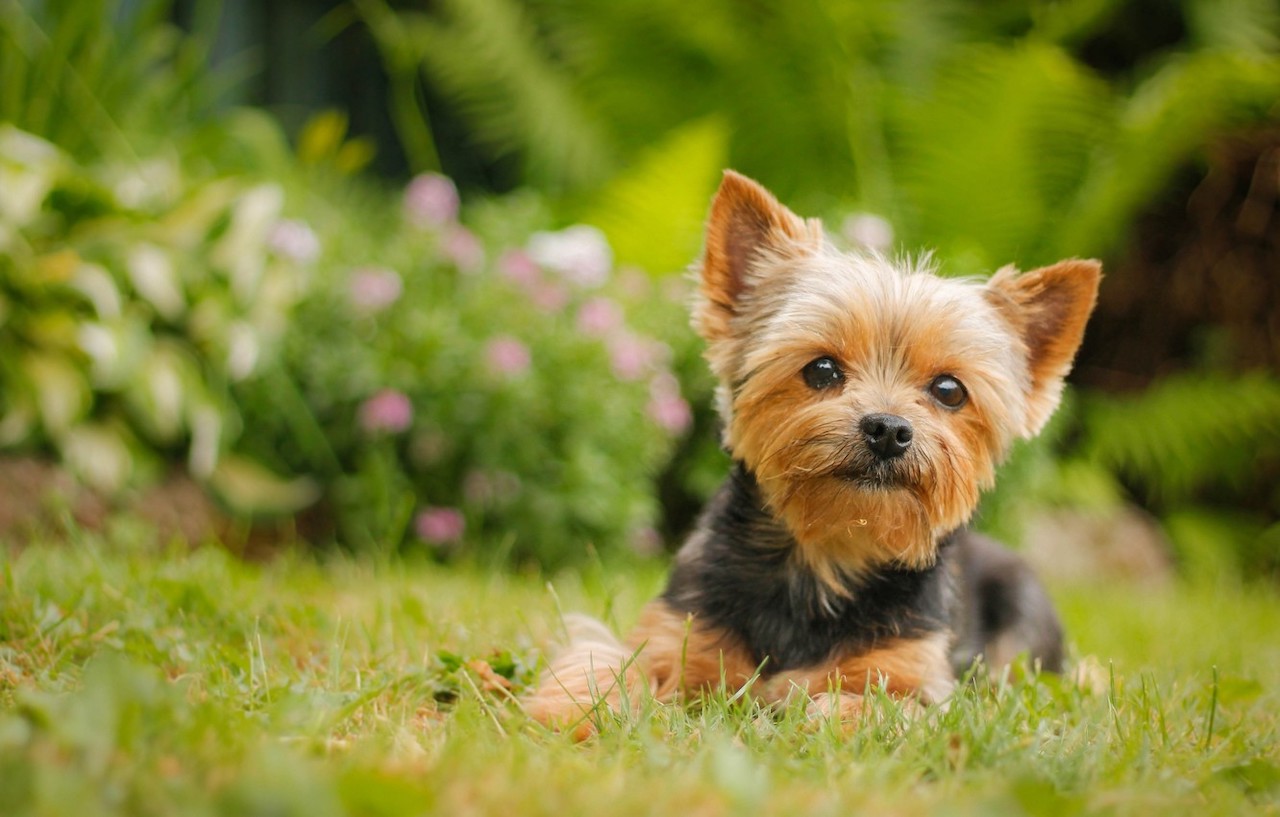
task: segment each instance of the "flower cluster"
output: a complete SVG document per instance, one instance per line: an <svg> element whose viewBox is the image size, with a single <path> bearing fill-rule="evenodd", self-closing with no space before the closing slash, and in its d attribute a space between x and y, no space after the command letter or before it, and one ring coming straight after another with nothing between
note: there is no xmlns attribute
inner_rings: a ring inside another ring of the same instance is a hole
<svg viewBox="0 0 1280 817"><path fill-rule="evenodd" d="M560 230L512 231L504 221L504 239L486 238L461 223L458 191L446 177L428 173L411 180L399 202L399 228L346 267L335 257L334 298L317 298L297 323L296 359L289 364L307 393L341 394L353 381L362 385L349 414L357 433L337 456L361 464L344 477L338 504L354 539L374 542L399 539L385 510L407 501L416 507L404 534L439 554L461 553L490 537L517 537L513 551L549 563L574 559L589 542L600 548L616 542L647 553L654 550L652 478L675 438L689 430L693 416L672 368L674 351L630 320L633 309L662 294L640 270L614 270L612 251L600 230L580 224ZM277 252L303 249L287 232L273 243Z"/></svg>
<svg viewBox="0 0 1280 817"><path fill-rule="evenodd" d="M591 548L629 547L645 554L659 549L653 479L693 420L678 376L686 350L673 351L667 323L647 321L648 313L678 313L667 292L638 270L615 270L612 252L601 231L581 224L553 232L534 222L513 226L518 208L495 204L497 229L461 224L458 191L443 175L420 175L386 208L315 206L287 185L231 179L185 179L177 166L161 173L148 161L146 179L109 166L97 177L36 138L0 127L0 310L0 447L48 445L85 481L109 493L163 471L164 459L181 450L188 471L234 510L253 515L295 513L324 496L339 538L352 547L421 546L445 558L484 550L552 565L580 559Z"/></svg>

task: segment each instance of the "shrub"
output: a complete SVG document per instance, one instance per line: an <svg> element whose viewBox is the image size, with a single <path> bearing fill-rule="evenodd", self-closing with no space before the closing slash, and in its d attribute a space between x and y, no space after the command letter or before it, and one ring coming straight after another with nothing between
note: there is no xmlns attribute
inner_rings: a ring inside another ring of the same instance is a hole
<svg viewBox="0 0 1280 817"><path fill-rule="evenodd" d="M661 287L639 270L615 270L608 242L596 229L577 225L558 232L535 230L547 218L535 201L516 199L479 208L489 228L477 234L458 222L458 193L444 176L419 176L401 196L364 192L352 181L306 187L299 169L283 185L191 172L175 160L148 160L139 165L81 165L39 138L7 126L0 131L0 172L9 195L0 214L0 298L0 447L53 449L88 484L110 495L161 476L167 460L178 460L234 512L249 515L296 513L320 499L339 541L353 548L393 549L412 541L450 555L485 548L488 556L562 564L597 548L656 546L653 477L692 420L669 346L629 319L628 314L682 315L680 280Z"/></svg>
<svg viewBox="0 0 1280 817"><path fill-rule="evenodd" d="M651 480L692 418L673 368L673 350L628 319L635 311L681 312L669 299L683 300L683 288L664 292L640 270L614 270L609 246L595 229L576 225L557 232L532 229L545 219L535 201L516 199L479 208L477 233L457 221L457 193L446 178L427 174L412 181L400 202L383 200L360 212L337 211L327 251L312 296L300 306L279 365L264 377L239 387L243 407L256 417L244 443L278 469L302 468L322 477L343 541L355 547L385 549L410 541L447 553L478 546L492 559L514 558L556 565L627 542L642 549L653 547L656 512Z"/></svg>
<svg viewBox="0 0 1280 817"><path fill-rule="evenodd" d="M290 511L315 498L315 487L307 481L278 482L233 452L243 420L232 394L233 385L272 363L293 305L306 292L312 255L305 226L281 218L284 196L281 187L232 179L192 180L173 159L156 158L134 164L79 165L49 143L7 125L0 128L0 184L7 192L0 218L0 447L51 447L87 483L108 495L155 476L167 458L184 458L191 475L213 486L232 502L254 491L241 483L257 483L259 504Z"/></svg>

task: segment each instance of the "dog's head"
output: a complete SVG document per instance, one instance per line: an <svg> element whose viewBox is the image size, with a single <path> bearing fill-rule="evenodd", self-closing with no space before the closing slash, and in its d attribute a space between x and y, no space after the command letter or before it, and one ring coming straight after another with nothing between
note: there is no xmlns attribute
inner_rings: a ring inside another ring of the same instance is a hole
<svg viewBox="0 0 1280 817"><path fill-rule="evenodd" d="M805 558L816 563L835 560L847 567L887 562L918 568L933 563L935 541L968 519L1013 439L1037 435L1055 408L1097 294L1101 266L1095 261L1071 260L1023 274L1007 267L985 282L939 278L923 263L899 265L877 255L839 252L825 242L820 221L799 219L757 183L730 171L716 194L709 218L694 325L708 343L707 358L719 382L717 397L730 453L753 472L772 511L787 523Z"/></svg>

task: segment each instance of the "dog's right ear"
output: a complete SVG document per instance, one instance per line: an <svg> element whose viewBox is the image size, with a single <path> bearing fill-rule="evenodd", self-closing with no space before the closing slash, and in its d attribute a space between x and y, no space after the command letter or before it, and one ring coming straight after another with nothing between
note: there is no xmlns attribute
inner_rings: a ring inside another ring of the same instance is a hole
<svg viewBox="0 0 1280 817"><path fill-rule="evenodd" d="M731 319L736 314L743 295L751 289L763 262L778 260L816 250L822 243L821 223L816 219L801 219L784 206L760 184L732 170L726 170L721 184L713 200L706 230L705 248L701 271L700 299L695 311L695 325L700 334L710 342L729 335Z"/></svg>

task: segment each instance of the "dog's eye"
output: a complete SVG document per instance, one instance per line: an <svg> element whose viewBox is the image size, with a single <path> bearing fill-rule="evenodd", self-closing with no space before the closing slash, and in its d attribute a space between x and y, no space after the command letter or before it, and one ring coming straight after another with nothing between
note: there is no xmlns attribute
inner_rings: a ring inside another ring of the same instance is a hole
<svg viewBox="0 0 1280 817"><path fill-rule="evenodd" d="M944 374L937 377L930 383L928 390L932 397L943 406L952 409L958 409L967 402L968 396L965 387L953 376Z"/></svg>
<svg viewBox="0 0 1280 817"><path fill-rule="evenodd" d="M822 390L830 388L840 383L844 378L844 374L834 360L829 357L822 357L812 361L804 367L802 374L807 385L811 388L817 390Z"/></svg>

